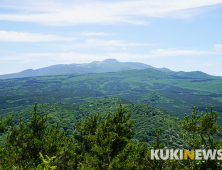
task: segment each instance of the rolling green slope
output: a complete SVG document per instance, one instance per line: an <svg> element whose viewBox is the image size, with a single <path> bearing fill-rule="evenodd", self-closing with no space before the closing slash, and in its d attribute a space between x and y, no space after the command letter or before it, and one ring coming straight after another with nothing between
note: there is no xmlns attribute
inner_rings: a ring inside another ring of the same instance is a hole
<svg viewBox="0 0 222 170"><path fill-rule="evenodd" d="M86 74L78 75L74 74L70 75L34 77L14 79L0 80L0 115L5 116L8 112L13 113L34 104L35 102L40 103L60 102L81 103L94 101L112 97L125 99L131 102L136 103L150 104L180 118L184 118L184 113L191 114L191 111L194 106L198 107L203 111L207 108L214 106L214 110L220 112L218 121L219 125L222 125L222 120L220 114L222 114L222 80L218 79L213 76L205 78L194 78L195 76L191 78L176 77L153 69L142 69L140 70L126 70L114 73L108 73Z"/></svg>
<svg viewBox="0 0 222 170"><path fill-rule="evenodd" d="M54 103L38 104L38 114L47 114L49 124L53 124L58 122L67 135L72 135L75 131L75 123L79 123L79 119L86 120L90 114L98 114L103 118L109 113L114 114L119 107L120 102L124 108L128 110L126 111L131 113L131 118L136 120L134 127L136 130L136 134L133 140L142 140L147 142L151 144L155 138L155 130L160 128L163 129L163 133L161 137L162 142L167 142L170 147L176 148L180 148L184 147L183 140L178 135L183 132L178 128L179 123L176 117L169 114L157 108L150 105L137 103L132 103L126 100L115 98L110 98L92 102L88 102L80 104L72 103L62 103L60 102ZM29 121L30 117L30 113L33 109L33 105L29 107L14 113L14 123L17 123L18 118L21 118L22 121Z"/></svg>

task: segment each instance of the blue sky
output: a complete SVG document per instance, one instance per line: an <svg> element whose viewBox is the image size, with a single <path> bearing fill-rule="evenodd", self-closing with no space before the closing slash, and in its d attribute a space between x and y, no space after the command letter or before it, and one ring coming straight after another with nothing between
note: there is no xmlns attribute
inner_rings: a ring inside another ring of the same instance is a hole
<svg viewBox="0 0 222 170"><path fill-rule="evenodd" d="M141 62L159 68L165 67L175 71L201 71L213 75L222 76L222 0L130 0L105 0L101 1L89 0L83 0L79 1L71 0L7 0L1 0L0 5L0 75L17 72L27 69L36 69L57 64L86 63L94 61L101 61L108 58L114 58L122 62Z"/></svg>

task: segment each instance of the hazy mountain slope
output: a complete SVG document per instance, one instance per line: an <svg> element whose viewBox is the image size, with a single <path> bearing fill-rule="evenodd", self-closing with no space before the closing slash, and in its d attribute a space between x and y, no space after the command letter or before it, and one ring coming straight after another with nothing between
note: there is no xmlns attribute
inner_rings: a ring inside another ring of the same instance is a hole
<svg viewBox="0 0 222 170"><path fill-rule="evenodd" d="M98 100L112 97L116 97L125 99L135 103L139 103L150 104L168 112L181 118L183 118L185 113L189 114L194 106L201 108L203 110L207 107L209 108L213 105L216 111L222 112L222 80L210 78L212 79L196 78L183 78L181 77L177 78L168 74L152 69L143 69L139 70L126 70L118 72L108 73L86 74L74 74L57 76L34 77L0 80L0 115L5 115L9 112L13 112L34 104L34 102L42 103L59 102L65 102L78 103Z"/></svg>
<svg viewBox="0 0 222 170"><path fill-rule="evenodd" d="M134 62L118 62L117 60L113 59L107 59L101 62L97 61L91 62L93 63L79 64L63 64L55 65L47 67L34 70L32 69L25 70L21 72L17 73L2 75L0 75L0 79L23 78L22 77L42 76L51 75L75 74L96 73L115 72L123 70L142 69L152 68L160 71L167 72L171 70L164 68L156 68L142 63Z"/></svg>
<svg viewBox="0 0 222 170"><path fill-rule="evenodd" d="M183 78L183 79L188 78L192 78L199 79L197 78L202 79L222 79L222 77L220 76L212 76L207 74L200 71L185 72L183 71L175 72L171 71L173 72L168 72L166 73L174 77L179 78Z"/></svg>

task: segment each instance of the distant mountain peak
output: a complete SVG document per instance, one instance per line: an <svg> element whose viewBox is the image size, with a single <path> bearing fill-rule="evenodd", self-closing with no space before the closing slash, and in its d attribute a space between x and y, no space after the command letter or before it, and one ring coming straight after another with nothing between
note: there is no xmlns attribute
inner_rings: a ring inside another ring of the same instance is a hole
<svg viewBox="0 0 222 170"><path fill-rule="evenodd" d="M120 62L115 59L111 58L109 58L102 61L95 61L90 63L74 64L59 64L46 67L34 70L32 69L24 70L18 73L8 74L4 75L0 75L0 80L3 79L19 78L26 77L40 76L57 75L63 75L78 74L97 73L116 72L124 70L137 70L150 68L163 72L167 72L171 71L167 69L157 68L153 67L149 65L137 62Z"/></svg>
<svg viewBox="0 0 222 170"><path fill-rule="evenodd" d="M21 71L21 73L27 72L34 71L33 69L28 69Z"/></svg>
<svg viewBox="0 0 222 170"><path fill-rule="evenodd" d="M112 63L119 62L115 59L105 59L105 60L101 62L105 63Z"/></svg>

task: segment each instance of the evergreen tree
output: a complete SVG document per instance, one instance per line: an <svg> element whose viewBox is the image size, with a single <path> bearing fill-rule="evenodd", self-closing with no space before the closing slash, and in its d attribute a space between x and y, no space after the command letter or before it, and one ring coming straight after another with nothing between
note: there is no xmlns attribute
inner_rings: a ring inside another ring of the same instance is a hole
<svg viewBox="0 0 222 170"><path fill-rule="evenodd" d="M99 115L92 116L87 120L85 122L81 122L81 124L76 126L76 128L79 134L74 136L76 140L78 145L82 148L83 153L84 161L80 163L80 168L85 169L112 169L112 166L114 158L123 151L125 147L133 137L136 131L132 129L134 122L133 120L129 120L130 114L125 115L126 110L123 109L120 103L120 107L116 113L112 117L110 113L106 116L106 119L99 118Z"/></svg>
<svg viewBox="0 0 222 170"><path fill-rule="evenodd" d="M146 152L145 153L144 157L141 159L143 159L143 163L146 168L154 170L161 170L165 168L166 168L167 162L162 160L151 160L151 153L150 148L147 147L147 145L144 145L143 147ZM156 138L157 139L153 142L151 150L152 149L156 150L159 149L157 150L164 149L165 149L166 145L164 143L160 143L160 136L162 133L162 129L159 129L155 131ZM160 156L160 154L157 155Z"/></svg>
<svg viewBox="0 0 222 170"><path fill-rule="evenodd" d="M98 170L117 170L143 170L150 169L154 170L171 169L184 169L217 170L222 169L221 162L217 160L196 161L188 160L177 161L173 160L150 160L151 152L149 146L144 142L132 142L131 140L135 134L134 124L135 120L130 120L130 114L126 115L126 111L120 106L116 113L112 116L109 112L104 120L98 114L91 116L85 121L80 121L80 124L75 127L78 134L74 134L74 138L66 137L58 125L49 127L47 126L47 115L37 115L37 104L35 104L33 113L32 113L30 122L22 122L20 119L18 127L10 123L10 133L8 136L4 147L0 147L0 169L49 169L72 170L83 170L87 169ZM190 148L201 149L221 149L222 144L214 140L212 135L219 132L220 128L217 124L218 113L211 108L210 114L207 109L205 114L198 115L198 110L194 108L191 119L186 114L184 120L179 120L181 128L186 131L188 135L183 135L184 142L185 140ZM160 143L160 136L163 130L156 130L156 141L152 144L152 149L164 149L166 145ZM13 119L9 116L0 122L0 127L1 133L6 131L7 125Z"/></svg>
<svg viewBox="0 0 222 170"><path fill-rule="evenodd" d="M11 125L11 131L7 139L4 147L4 151L9 155L11 155L10 159L11 161L11 167L13 164L24 167L22 168L27 167L31 165L35 166L41 163L39 152L43 155L47 155L51 157L56 155L60 150L63 145L64 147L64 134L60 133L60 129L59 125L48 128L47 123L46 125L47 117L46 115L37 116L37 103L34 107L34 111L32 114L30 122L26 123L19 121L19 126ZM5 155L0 156L4 158L3 160L7 161ZM2 161L1 163L5 165L8 163Z"/></svg>
<svg viewBox="0 0 222 170"><path fill-rule="evenodd" d="M183 139L186 141L189 146L195 149L221 149L222 145L222 141L215 141L213 138L213 134L218 133L221 129L217 124L218 113L215 111L213 111L213 107L211 107L211 112L209 113L207 108L206 110L206 114L201 113L201 115L198 115L198 107L196 110L194 106L193 113L190 120L189 115L185 115L184 120L179 119L180 125L180 127L190 134L188 135L183 134ZM180 165L189 166L189 169L195 169L212 170L221 169L222 167L220 161L216 160L211 160L207 159L209 160L199 161L193 161L189 160L185 161L182 161Z"/></svg>
<svg viewBox="0 0 222 170"><path fill-rule="evenodd" d="M11 122L12 118L9 113L6 118L2 120L0 120L0 133L3 133L8 130L6 128L7 126L10 122Z"/></svg>

